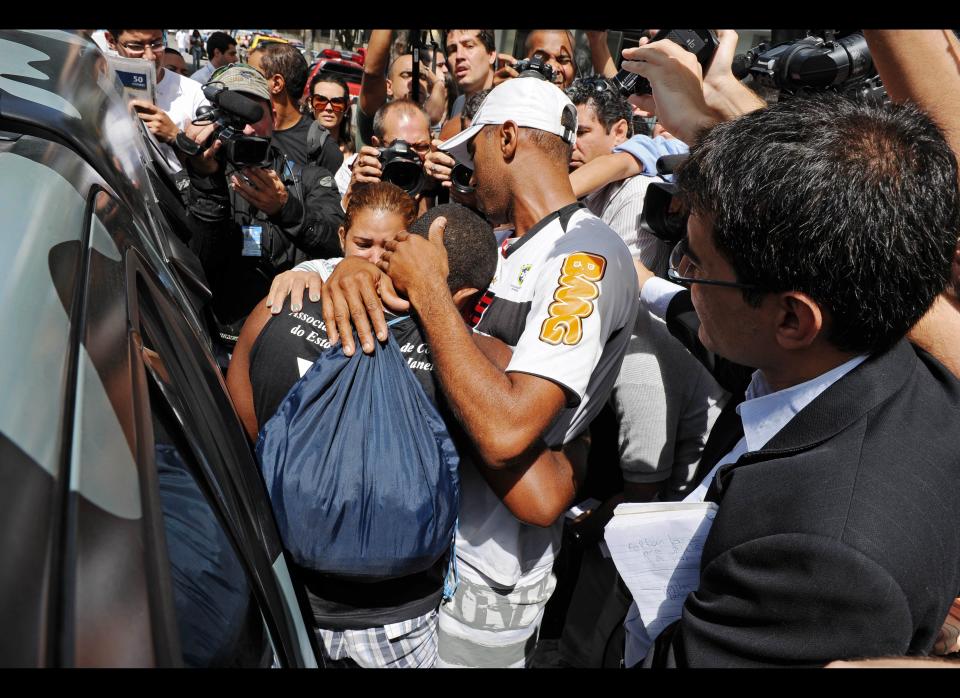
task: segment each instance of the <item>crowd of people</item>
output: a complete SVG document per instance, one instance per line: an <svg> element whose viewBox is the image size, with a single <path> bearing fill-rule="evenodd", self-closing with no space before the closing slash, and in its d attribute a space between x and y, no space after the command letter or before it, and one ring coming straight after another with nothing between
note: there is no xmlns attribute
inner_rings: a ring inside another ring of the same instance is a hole
<svg viewBox="0 0 960 698"><path fill-rule="evenodd" d="M450 29L441 45L414 54L390 29L371 31L357 100L340 75L321 71L311 78L304 56L290 42L260 41L240 63L234 38L216 31L205 42L209 63L201 69L192 36L193 73L160 30L111 30L105 36L111 51L156 62L157 102L137 101L136 113L159 142L183 208L177 231L198 257L213 294L210 321L229 361L225 380L252 446L272 418L290 418L285 399L329 352L378 360L380 345L394 342L454 441L459 458L458 522L448 551L407 574L360 580L290 565L325 665L349 667L531 667L554 592L567 585L558 644L562 664L572 666L681 667L796 666L946 662L960 650L960 394L960 108L960 42L952 31L863 31L886 94L881 101L824 89L765 100L732 73L737 33L722 29L709 64L675 42L644 40L623 52L621 67L648 80L649 94L623 95L604 31L587 32L593 74L580 74L568 30L531 30L519 58L498 51L493 30ZM620 504L659 501L717 505L699 562L700 580L669 627L653 633L604 548L603 532ZM259 118L246 118L240 145L221 137L223 123L197 118L198 108L238 109L236 96ZM564 514L590 496L595 500L574 518ZM256 163L243 156L243 144L264 153Z"/></svg>

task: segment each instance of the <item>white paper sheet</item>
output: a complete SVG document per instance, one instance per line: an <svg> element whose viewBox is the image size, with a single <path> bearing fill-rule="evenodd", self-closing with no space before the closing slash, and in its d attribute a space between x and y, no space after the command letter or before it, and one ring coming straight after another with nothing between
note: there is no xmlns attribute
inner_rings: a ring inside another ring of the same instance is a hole
<svg viewBox="0 0 960 698"><path fill-rule="evenodd" d="M611 520L605 528L604 538L618 571L632 594L651 641L666 627L680 617L683 604L688 594L698 588L700 561L704 544L717 511L717 505L711 502L679 503L628 503L618 505Z"/></svg>

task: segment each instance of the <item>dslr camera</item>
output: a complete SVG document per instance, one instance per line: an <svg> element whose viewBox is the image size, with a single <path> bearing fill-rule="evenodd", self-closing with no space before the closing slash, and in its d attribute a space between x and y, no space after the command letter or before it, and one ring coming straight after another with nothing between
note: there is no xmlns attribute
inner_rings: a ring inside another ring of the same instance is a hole
<svg viewBox="0 0 960 698"><path fill-rule="evenodd" d="M712 30L666 29L658 32L653 38L650 43L666 39L672 41L688 51L695 54L701 66L706 69L713 57L719 45L718 38ZM610 80L618 91L624 98L634 94L651 94L651 87L647 79L635 73L622 69Z"/></svg>
<svg viewBox="0 0 960 698"><path fill-rule="evenodd" d="M518 61L512 66L514 70L518 72L518 77L534 77L545 80L548 82L554 82L554 70L539 54L531 58L526 58Z"/></svg>
<svg viewBox="0 0 960 698"><path fill-rule="evenodd" d="M423 171L423 164L419 156L405 140L397 139L387 147L378 148L378 158L382 167L381 180L393 183L405 191L411 196L416 197L423 189L426 180Z"/></svg>
<svg viewBox="0 0 960 698"><path fill-rule="evenodd" d="M196 112L195 124L200 125L216 124L217 128L209 142L203 147L208 147L212 139L219 139L223 145L221 151L227 161L237 168L264 165L268 157L271 139L258 136L243 135L243 130L246 125L258 122L263 118L262 105L238 92L228 90L222 83L213 82L203 85L203 92L211 104L202 106Z"/></svg>

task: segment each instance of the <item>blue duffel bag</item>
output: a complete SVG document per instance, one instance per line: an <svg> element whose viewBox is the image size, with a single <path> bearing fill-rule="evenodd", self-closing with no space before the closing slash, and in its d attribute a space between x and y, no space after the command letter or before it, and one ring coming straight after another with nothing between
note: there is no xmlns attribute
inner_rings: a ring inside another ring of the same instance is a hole
<svg viewBox="0 0 960 698"><path fill-rule="evenodd" d="M314 571L365 580L397 577L421 572L431 567L452 546L459 506L458 455L443 420L408 367L392 335L384 346L378 343L372 356L359 351L347 358L339 345L324 352L289 392L277 411L261 429L256 450L283 544L296 563Z"/></svg>

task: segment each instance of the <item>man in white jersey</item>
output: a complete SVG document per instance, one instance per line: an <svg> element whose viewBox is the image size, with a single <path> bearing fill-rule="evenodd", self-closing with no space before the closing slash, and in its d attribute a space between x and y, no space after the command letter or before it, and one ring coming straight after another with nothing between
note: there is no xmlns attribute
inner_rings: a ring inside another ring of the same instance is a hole
<svg viewBox="0 0 960 698"><path fill-rule="evenodd" d="M441 608L439 666L521 667L530 663L545 605L555 585L552 567L560 539L559 515L569 506L582 474L560 461L551 473L529 467L534 456L545 448L558 449L584 432L608 395L626 348L637 310L638 292L629 250L613 230L576 202L566 170L576 131L576 109L559 88L535 77L508 81L491 91L469 128L441 146L461 162L474 166L478 205L493 224L512 223L514 234L502 240L496 276L470 318L475 332L500 338L514 351L505 370L500 370L476 347L460 314L437 293L445 282L447 263L442 244L442 218L435 222L429 242L400 233L378 264L415 310L432 350L443 392L475 448L474 468L463 468L462 500L457 548L461 585L454 600ZM366 302L379 291L388 303L393 301L381 272L364 260L346 259L322 288L325 320L333 343L340 339L347 354L354 352L353 324L365 352L374 348L370 320L378 337L387 337L379 304ZM516 477L517 489L493 484L490 473Z"/></svg>

